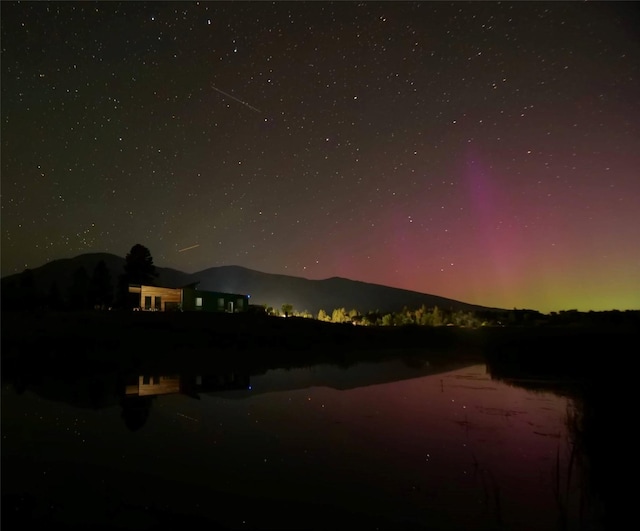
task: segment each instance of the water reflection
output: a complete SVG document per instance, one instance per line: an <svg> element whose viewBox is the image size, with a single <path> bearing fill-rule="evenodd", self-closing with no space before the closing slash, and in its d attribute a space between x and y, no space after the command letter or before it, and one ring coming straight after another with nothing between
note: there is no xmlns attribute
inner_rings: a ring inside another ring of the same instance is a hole
<svg viewBox="0 0 640 531"><path fill-rule="evenodd" d="M613 476L612 455L609 450L610 433L614 433L613 418L605 404L611 403L613 393L606 377L602 381L591 378L550 378L538 370L528 373L516 366L493 363L487 366L492 378L510 385L536 392L549 392L561 397L567 397L569 406L566 414L567 435L571 452L567 464L565 476L566 487L562 489L560 469L556 471L557 482L554 486L554 492L557 498L562 529L567 529L565 503L563 498L573 482L578 482L580 529L604 529L606 510L615 495L616 480ZM618 385L624 387L621 380Z"/></svg>
<svg viewBox="0 0 640 531"><path fill-rule="evenodd" d="M3 525L40 524L115 529L159 529L200 525L216 528L362 529L598 529L592 494L585 494L586 447L577 447L578 430L583 429L581 403L574 395L529 383L521 385L487 366L416 356L358 363L345 368L327 364L282 368L234 367L229 361L217 370L200 371L174 366L140 371L68 367L63 370L4 372L2 430Z"/></svg>
<svg viewBox="0 0 640 531"><path fill-rule="evenodd" d="M224 390L249 389L249 373L241 374L234 372L229 372L224 374L206 375L195 374L177 375L159 375L155 374L131 375L125 376L124 395L120 401L122 408L122 418L129 429L134 431L142 428L147 421L154 398L161 395L176 394L183 394L192 398L200 399L200 393Z"/></svg>

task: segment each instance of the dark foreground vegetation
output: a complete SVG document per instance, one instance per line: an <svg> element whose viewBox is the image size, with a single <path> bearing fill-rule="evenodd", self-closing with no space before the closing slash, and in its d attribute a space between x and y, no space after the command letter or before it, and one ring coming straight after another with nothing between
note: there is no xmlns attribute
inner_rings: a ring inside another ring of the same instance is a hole
<svg viewBox="0 0 640 531"><path fill-rule="evenodd" d="M403 349L421 349L450 354L454 348L461 355L481 359L475 331L448 327L367 327L323 322L312 319L294 317L286 318L247 313L239 314L217 313L100 311L96 312L24 313L2 313L2 368L27 361L67 364L75 364L78 360L98 366L123 365L139 368L148 363L170 365L178 359L182 366L192 363L196 366L261 365L267 368L271 366L304 366L324 362L347 364L365 359L381 359Z"/></svg>
<svg viewBox="0 0 640 531"><path fill-rule="evenodd" d="M100 311L74 312L6 312L2 313L2 369L16 362L36 362L74 363L80 360L101 365L158 363L178 357L182 363L207 364L251 364L303 366L320 362L349 363L388 356L398 351L417 350L441 356L489 362L507 368L510 374L524 373L568 378L602 374L608 360L637 350L640 336L640 312L613 312L561 315L551 321L471 328L451 326L358 326L352 323L332 323L297 317L284 318L252 313L232 314L227 313Z"/></svg>

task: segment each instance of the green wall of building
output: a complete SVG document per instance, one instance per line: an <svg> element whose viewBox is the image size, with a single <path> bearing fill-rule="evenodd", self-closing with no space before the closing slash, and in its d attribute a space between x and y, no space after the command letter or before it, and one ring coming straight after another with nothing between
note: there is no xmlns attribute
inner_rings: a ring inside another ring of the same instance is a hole
<svg viewBox="0 0 640 531"><path fill-rule="evenodd" d="M247 311L249 304L249 295L204 291L199 290L192 288L183 288L183 298L182 307L184 311L230 312L242 312Z"/></svg>

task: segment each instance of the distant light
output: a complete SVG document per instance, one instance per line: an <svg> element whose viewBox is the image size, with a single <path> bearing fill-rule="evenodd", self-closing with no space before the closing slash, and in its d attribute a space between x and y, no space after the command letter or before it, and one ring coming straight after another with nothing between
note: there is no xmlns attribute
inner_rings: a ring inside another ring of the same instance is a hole
<svg viewBox="0 0 640 531"><path fill-rule="evenodd" d="M249 384L248 390L252 390L252 386L250 385Z"/></svg>

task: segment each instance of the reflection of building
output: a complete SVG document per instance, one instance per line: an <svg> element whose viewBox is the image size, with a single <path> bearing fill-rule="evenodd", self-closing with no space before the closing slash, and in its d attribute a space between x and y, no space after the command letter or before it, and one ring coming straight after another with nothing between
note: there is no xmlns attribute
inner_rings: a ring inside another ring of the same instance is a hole
<svg viewBox="0 0 640 531"><path fill-rule="evenodd" d="M250 388L250 378L248 373L239 373L231 371L225 374L205 375L135 375L126 379L125 390L125 396L145 396L175 394L180 393L199 399L199 393L226 390L238 390Z"/></svg>
<svg viewBox="0 0 640 531"><path fill-rule="evenodd" d="M173 288L133 284L129 285L129 293L137 295L137 305L140 309L148 311L174 311L178 310L191 311L226 312L234 313L247 311L249 304L249 295L204 291L196 289L196 284L178 288Z"/></svg>
<svg viewBox="0 0 640 531"><path fill-rule="evenodd" d="M136 395L141 396L158 395L180 393L180 376L156 376L142 375L140 376L131 378L127 380L125 390L125 395Z"/></svg>

